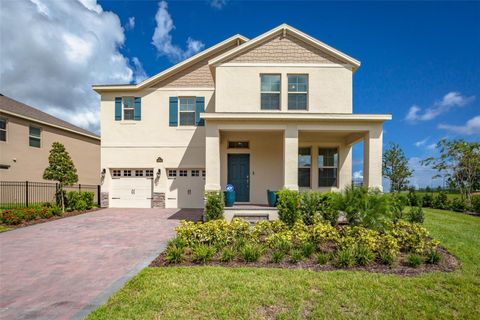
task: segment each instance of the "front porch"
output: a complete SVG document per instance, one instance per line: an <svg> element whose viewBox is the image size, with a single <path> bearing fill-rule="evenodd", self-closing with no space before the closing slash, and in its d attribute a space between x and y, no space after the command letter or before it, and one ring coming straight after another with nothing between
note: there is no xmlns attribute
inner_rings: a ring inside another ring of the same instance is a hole
<svg viewBox="0 0 480 320"><path fill-rule="evenodd" d="M261 206L255 208L245 207L235 207L226 211L258 211L268 204L267 190L277 191L283 188L294 190L336 191L341 190L352 183L352 146L360 141L364 141L364 186L382 188L382 123L386 118L368 118L358 119L352 115L346 115L347 119L316 119L309 114L304 114L300 119L273 119L263 121L251 119L238 119L229 114L220 120L217 113L212 119L207 114L203 114L206 121L206 190L223 190L227 184L233 184L237 194L237 204L252 204Z"/></svg>

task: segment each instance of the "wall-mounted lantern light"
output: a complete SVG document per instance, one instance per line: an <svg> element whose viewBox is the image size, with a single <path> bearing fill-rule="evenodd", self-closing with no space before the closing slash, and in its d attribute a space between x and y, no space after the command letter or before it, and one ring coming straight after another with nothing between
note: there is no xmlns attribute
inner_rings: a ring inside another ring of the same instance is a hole
<svg viewBox="0 0 480 320"><path fill-rule="evenodd" d="M161 176L161 169L158 169L156 174L156 178L159 179Z"/></svg>
<svg viewBox="0 0 480 320"><path fill-rule="evenodd" d="M106 170L104 167L101 172L101 177L104 178L106 174Z"/></svg>

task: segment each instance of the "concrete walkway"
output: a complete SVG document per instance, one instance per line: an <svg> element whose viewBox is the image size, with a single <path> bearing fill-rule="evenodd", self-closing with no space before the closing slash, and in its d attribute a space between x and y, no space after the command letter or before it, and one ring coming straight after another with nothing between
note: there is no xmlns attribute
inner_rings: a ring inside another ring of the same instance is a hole
<svg viewBox="0 0 480 320"><path fill-rule="evenodd" d="M18 229L0 234L0 319L81 319L105 301L113 293L157 256L165 246L167 240L174 236L174 227L178 225L180 219L199 218L202 213L198 210L156 209L105 209L94 212Z"/></svg>

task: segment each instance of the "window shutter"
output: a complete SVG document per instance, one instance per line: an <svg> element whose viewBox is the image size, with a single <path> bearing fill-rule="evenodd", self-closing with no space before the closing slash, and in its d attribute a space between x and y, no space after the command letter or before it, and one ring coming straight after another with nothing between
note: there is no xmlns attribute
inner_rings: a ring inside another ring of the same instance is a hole
<svg viewBox="0 0 480 320"><path fill-rule="evenodd" d="M174 127L178 126L178 97L170 97L169 100L169 126L173 126Z"/></svg>
<svg viewBox="0 0 480 320"><path fill-rule="evenodd" d="M122 117L122 98L120 97L115 97L115 121L121 121Z"/></svg>
<svg viewBox="0 0 480 320"><path fill-rule="evenodd" d="M196 97L196 114L195 112L196 118L196 125L199 126L204 126L204 119L201 119L200 117L200 113L203 113L205 110L205 106L204 108L205 101L204 97Z"/></svg>
<svg viewBox="0 0 480 320"><path fill-rule="evenodd" d="M137 121L141 120L141 97L135 97L134 100L134 120L138 120Z"/></svg>

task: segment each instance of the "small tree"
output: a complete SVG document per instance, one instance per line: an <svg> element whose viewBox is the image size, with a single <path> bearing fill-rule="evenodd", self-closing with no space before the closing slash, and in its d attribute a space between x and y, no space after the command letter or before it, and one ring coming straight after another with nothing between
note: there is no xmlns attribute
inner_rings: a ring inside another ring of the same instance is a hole
<svg viewBox="0 0 480 320"><path fill-rule="evenodd" d="M453 140L442 139L437 145L440 155L437 157L430 157L422 160L422 164L429 165L440 173L433 177L445 176L450 187L460 191L463 199L470 205L472 192L480 187L480 142L467 142L463 139Z"/></svg>
<svg viewBox="0 0 480 320"><path fill-rule="evenodd" d="M63 144L56 142L54 142L50 151L49 158L49 166L45 169L43 174L43 178L47 180L53 180L58 182L61 201L62 211L63 213L65 210L64 195L63 187L71 185L78 181L77 171L74 164L65 148Z"/></svg>
<svg viewBox="0 0 480 320"><path fill-rule="evenodd" d="M382 164L383 170L383 176L390 180L391 187L391 191L398 192L407 188L408 184L408 178L412 176L413 171L409 169L407 160L402 149L401 149L399 145L391 142L388 149L384 151Z"/></svg>

